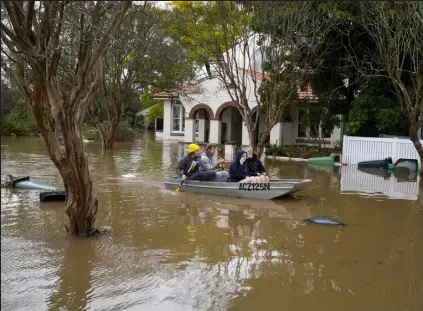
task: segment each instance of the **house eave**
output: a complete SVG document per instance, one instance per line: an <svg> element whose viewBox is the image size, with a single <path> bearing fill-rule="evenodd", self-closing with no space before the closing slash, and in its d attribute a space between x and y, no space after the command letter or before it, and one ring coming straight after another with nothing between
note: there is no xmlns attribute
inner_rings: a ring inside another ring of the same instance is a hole
<svg viewBox="0 0 423 311"><path fill-rule="evenodd" d="M151 98L159 100L167 99L171 100L174 99L180 99L178 95L157 95L159 96L154 96Z"/></svg>

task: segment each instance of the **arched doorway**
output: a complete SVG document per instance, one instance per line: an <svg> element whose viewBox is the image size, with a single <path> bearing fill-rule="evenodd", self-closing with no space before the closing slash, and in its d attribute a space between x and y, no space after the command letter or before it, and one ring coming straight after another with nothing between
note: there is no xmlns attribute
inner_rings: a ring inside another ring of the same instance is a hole
<svg viewBox="0 0 423 311"><path fill-rule="evenodd" d="M237 108L237 105L231 102L228 102L221 105L216 112L215 119L221 121L221 143L235 143L242 144L243 120Z"/></svg>
<svg viewBox="0 0 423 311"><path fill-rule="evenodd" d="M210 135L210 120L214 120L214 115L212 110L209 106L202 104L198 104L192 108L189 114L189 118L195 121L196 141L202 143L208 143Z"/></svg>

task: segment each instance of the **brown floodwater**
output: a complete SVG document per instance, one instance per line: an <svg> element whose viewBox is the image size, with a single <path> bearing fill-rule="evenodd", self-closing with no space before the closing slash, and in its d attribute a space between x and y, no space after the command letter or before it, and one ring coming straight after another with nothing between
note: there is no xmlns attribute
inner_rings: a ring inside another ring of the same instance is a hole
<svg viewBox="0 0 423 311"><path fill-rule="evenodd" d="M345 167L340 170L312 168L304 164L284 163L269 159L264 162L271 175L283 178L312 178L313 184L293 197L275 201L256 201L197 194L177 193L165 189L162 182L165 175L171 175L182 150L177 144L157 141L148 136L136 142L115 144L117 149L103 154L97 142L86 144L95 191L100 203L96 224L113 227L112 235L89 239L75 238L66 235L63 203L39 203L38 191L1 189L1 310L146 310L150 311L209 310L322 310L329 311L350 310L423 311L423 208L422 191L417 182L385 176L360 175L355 167ZM52 183L60 183L60 176L48 157L41 139L19 139L3 138L1 150L1 174L28 175L37 180ZM301 220L313 216L325 216L347 223L346 228L307 224Z"/></svg>

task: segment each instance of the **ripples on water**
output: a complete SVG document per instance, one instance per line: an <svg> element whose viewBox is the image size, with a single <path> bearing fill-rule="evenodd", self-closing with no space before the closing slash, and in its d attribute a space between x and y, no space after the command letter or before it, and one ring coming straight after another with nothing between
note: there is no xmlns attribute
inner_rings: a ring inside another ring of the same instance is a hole
<svg viewBox="0 0 423 311"><path fill-rule="evenodd" d="M162 182L164 174L171 174L182 150L173 144L156 142L147 139L139 142L118 144L116 150L103 154L96 143L87 145L95 191L99 199L98 225L112 226L113 235L92 239L77 239L67 236L64 228L63 205L58 203L39 203L38 192L1 189L1 255L2 310L273 310L423 310L423 249L422 245L423 227L422 201L415 183L404 183L357 174L355 170L344 170L342 175L337 172L316 170L301 164L290 164L265 161L272 175L289 178L310 178L314 181L311 187L292 198L267 202L172 192L164 189ZM41 141L33 139L2 139L2 174L27 175L51 183L60 182L60 177L47 156ZM328 216L349 224L344 228L307 225L300 220L311 216ZM380 191L376 200L374 193Z"/></svg>

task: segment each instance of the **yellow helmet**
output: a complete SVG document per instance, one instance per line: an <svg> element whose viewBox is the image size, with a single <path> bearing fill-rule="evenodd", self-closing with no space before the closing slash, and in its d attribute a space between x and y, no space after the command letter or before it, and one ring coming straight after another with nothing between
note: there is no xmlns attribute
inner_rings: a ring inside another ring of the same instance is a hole
<svg viewBox="0 0 423 311"><path fill-rule="evenodd" d="M188 152L191 153L198 151L200 148L197 144L190 144L188 148Z"/></svg>

